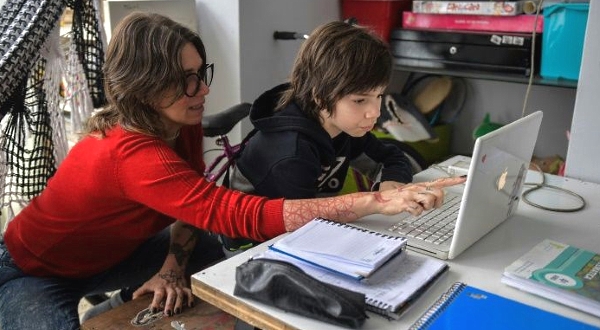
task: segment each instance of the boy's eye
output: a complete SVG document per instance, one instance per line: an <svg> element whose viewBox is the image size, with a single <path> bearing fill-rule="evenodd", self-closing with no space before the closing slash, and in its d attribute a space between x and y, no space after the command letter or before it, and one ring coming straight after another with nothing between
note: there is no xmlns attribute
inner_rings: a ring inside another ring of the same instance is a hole
<svg viewBox="0 0 600 330"><path fill-rule="evenodd" d="M354 102L358 104L365 102L365 99L361 98L362 99L355 99Z"/></svg>

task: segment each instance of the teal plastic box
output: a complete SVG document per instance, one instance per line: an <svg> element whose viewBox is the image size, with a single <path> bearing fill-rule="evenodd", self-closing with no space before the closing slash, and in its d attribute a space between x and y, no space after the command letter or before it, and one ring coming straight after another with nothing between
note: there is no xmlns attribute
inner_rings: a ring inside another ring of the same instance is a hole
<svg viewBox="0 0 600 330"><path fill-rule="evenodd" d="M563 79L578 80L580 70L584 39L588 16L589 8L589 3L560 3L547 6L543 9L544 23L542 38L542 50L540 76L544 78L555 79Z"/></svg>

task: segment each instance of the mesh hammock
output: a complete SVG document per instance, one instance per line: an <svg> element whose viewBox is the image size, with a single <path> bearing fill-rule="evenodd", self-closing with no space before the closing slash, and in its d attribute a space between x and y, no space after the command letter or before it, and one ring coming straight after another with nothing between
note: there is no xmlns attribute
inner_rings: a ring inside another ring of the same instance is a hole
<svg viewBox="0 0 600 330"><path fill-rule="evenodd" d="M0 66L0 209L4 211L6 220L11 220L17 210L24 206L44 189L48 180L66 155L68 148L63 112L65 103L71 110L72 130L80 129L83 122L91 113L94 107L100 107L106 102L103 90L101 69L103 64L105 39L99 17L97 0L64 1L56 0L7 0L0 12L0 47L1 51ZM66 56L60 43L59 28L59 19L67 5L73 9L73 21L70 44Z"/></svg>

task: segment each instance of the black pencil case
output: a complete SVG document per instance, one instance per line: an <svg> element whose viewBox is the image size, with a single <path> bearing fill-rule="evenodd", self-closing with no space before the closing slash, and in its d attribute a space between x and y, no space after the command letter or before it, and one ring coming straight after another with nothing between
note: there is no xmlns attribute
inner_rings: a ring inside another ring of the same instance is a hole
<svg viewBox="0 0 600 330"><path fill-rule="evenodd" d="M358 328L362 326L367 318L366 311L365 295L329 284L320 281L312 277L296 266L284 261L262 258L249 260L236 268L236 283L234 291L235 296L251 299L294 313L333 324L349 328Z"/></svg>

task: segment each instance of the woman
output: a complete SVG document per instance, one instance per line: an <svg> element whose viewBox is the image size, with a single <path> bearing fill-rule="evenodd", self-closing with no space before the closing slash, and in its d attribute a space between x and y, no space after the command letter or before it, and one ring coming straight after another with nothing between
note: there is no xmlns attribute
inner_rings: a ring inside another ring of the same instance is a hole
<svg viewBox="0 0 600 330"><path fill-rule="evenodd" d="M223 257L220 244L203 230L238 237L264 240L298 228L314 217L321 216L343 222L349 222L372 213L394 214L405 211L415 214L440 205L443 198L441 187L463 182L458 179L415 185L382 192L354 194L342 197L306 200L265 199L220 187L203 179L202 140L201 119L213 69L207 61L204 45L197 34L165 17L157 14L133 13L126 17L115 30L108 48L104 71L107 106L89 120L87 133L72 149L49 182L45 190L11 221L0 245L0 329L79 329L77 305L82 296L144 283L132 296L152 293L154 297L150 308L172 315L193 302L187 281L188 275Z"/></svg>

